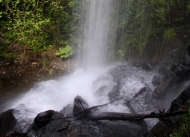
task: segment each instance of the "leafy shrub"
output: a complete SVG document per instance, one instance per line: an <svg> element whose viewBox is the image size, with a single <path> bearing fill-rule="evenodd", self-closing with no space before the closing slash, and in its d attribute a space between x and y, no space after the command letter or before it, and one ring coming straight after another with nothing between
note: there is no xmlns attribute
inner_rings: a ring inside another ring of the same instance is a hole
<svg viewBox="0 0 190 137"><path fill-rule="evenodd" d="M178 132L173 133L175 134L171 136L174 137L190 137L190 109L188 113L188 114L184 116L183 121L184 119L184 123L182 123L177 131Z"/></svg>
<svg viewBox="0 0 190 137"><path fill-rule="evenodd" d="M72 54L73 56L73 52L72 49L70 45L67 45L63 48L59 48L59 51L56 52L56 55L61 57L62 58L67 58L71 56Z"/></svg>
<svg viewBox="0 0 190 137"><path fill-rule="evenodd" d="M173 28L169 28L165 30L164 33L164 40L170 39L175 36L177 35L176 32L177 31Z"/></svg>

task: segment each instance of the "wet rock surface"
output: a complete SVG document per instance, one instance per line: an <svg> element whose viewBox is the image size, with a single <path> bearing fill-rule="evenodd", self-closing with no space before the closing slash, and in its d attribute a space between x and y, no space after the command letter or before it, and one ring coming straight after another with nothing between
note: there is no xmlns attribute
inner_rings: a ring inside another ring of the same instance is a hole
<svg viewBox="0 0 190 137"><path fill-rule="evenodd" d="M35 136L46 137L64 137L68 136L77 137L81 136L86 137L92 136L93 137L108 137L106 136L113 137L117 136L119 137L123 137L127 136L134 137L142 137L148 134L146 126L146 124L143 120L137 121L125 121L119 120L115 121L105 120L89 120L90 114L86 115L82 117L64 117L64 115L58 112L57 112L50 110L45 112L38 114L34 121L32 125L29 129L27 133L27 136L31 137ZM78 96L74 100L85 102L84 106L85 105L87 105L85 100ZM79 107L74 105L73 111L75 112L75 107Z"/></svg>
<svg viewBox="0 0 190 137"><path fill-rule="evenodd" d="M171 66L169 70L168 71L165 67L161 67L158 72L159 72L159 75L154 76L152 82L156 87L152 96L152 97L156 99L160 99L164 97L168 92L172 92L171 89L175 86L179 85L184 82L190 79L190 56L189 52L190 50L190 46L189 44L185 53L182 57L182 58L178 60L173 64Z"/></svg>
<svg viewBox="0 0 190 137"><path fill-rule="evenodd" d="M4 135L13 130L14 130L14 126L15 127L17 122L13 114L15 112L13 111L15 110L12 109L8 110L5 112L1 114L0 115L0 137Z"/></svg>

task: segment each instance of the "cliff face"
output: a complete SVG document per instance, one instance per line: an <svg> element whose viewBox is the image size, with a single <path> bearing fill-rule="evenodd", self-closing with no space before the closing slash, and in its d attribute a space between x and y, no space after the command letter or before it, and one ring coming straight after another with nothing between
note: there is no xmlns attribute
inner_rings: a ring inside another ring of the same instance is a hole
<svg viewBox="0 0 190 137"><path fill-rule="evenodd" d="M149 38L145 48L140 54L137 49L133 49L128 52L127 53L125 59L129 59L136 60L152 62L161 63L167 63L171 64L181 56L183 55L187 47L187 46L190 42L190 32L188 31L183 30L181 31L176 33L176 35L166 39L163 35L162 33L155 34L150 37Z"/></svg>

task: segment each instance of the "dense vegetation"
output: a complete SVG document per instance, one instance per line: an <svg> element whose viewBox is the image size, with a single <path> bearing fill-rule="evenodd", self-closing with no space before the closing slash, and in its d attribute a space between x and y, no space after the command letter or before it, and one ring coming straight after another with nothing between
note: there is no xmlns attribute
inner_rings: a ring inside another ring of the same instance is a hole
<svg viewBox="0 0 190 137"><path fill-rule="evenodd" d="M6 55L7 49L7 45L11 46L16 43L22 43L23 47L29 48L37 52L50 49L54 47L61 47L68 46L67 50L71 48L71 40L73 36L77 29L77 20L81 17L78 15L80 8L76 8L76 6L80 7L80 2L76 0L52 0L54 1L48 0L18 0L0 0L0 9L1 7L0 16L0 33L6 40L6 44L1 46L0 51L2 54L0 55ZM68 56L73 52L69 52L69 55L65 55ZM8 56L12 56L9 53Z"/></svg>
<svg viewBox="0 0 190 137"><path fill-rule="evenodd" d="M80 21L84 16L81 11L85 9L84 4L88 2L88 0L81 1L79 0L39 0L0 0L0 34L5 37L7 41L7 45L10 45L19 42L28 47L36 52L53 48L54 47L63 47L56 53L64 58L70 56L73 51L63 51L64 49L69 50L67 49L74 50L71 48L76 48L77 43L81 40L76 38L80 31L78 26ZM110 40L111 45L117 45L112 47L114 48L114 52L120 56L125 56L125 54L131 50L136 50L139 54L144 50L150 37L155 34L161 33L163 36L163 40L168 39L176 35L179 30L184 29L190 32L190 1L184 0L144 0L140 1L136 0L118 0L113 2L115 6L111 14L116 17L113 19L118 21L112 21L112 31L115 36L114 43ZM6 55L6 45L1 45L0 51L2 55ZM65 56L61 54L65 52L69 54ZM69 48L63 48L65 47L71 47ZM11 54L7 55L11 57Z"/></svg>
<svg viewBox="0 0 190 137"><path fill-rule="evenodd" d="M124 53L122 51L127 52L131 50L135 50L138 52L136 53L141 53L145 48L150 37L156 34L161 34L163 37L163 41L164 41L171 38L176 35L179 31L184 30L190 32L190 1L186 0L144 0L140 1L136 0L125 0L125 2L122 0L118 0L115 5L119 4L121 10L119 12L119 24L117 27L118 31L118 35L121 36L121 33L125 33L123 35L117 39L118 45L121 53ZM125 54L120 54L123 55Z"/></svg>

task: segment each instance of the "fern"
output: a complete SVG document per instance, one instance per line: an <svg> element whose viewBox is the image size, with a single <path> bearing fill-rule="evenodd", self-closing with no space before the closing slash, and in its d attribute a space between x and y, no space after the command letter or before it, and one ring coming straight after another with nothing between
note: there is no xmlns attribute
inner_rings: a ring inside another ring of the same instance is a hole
<svg viewBox="0 0 190 137"><path fill-rule="evenodd" d="M67 45L63 48L59 48L59 51L56 52L56 55L62 57L60 58L64 58L64 59L69 57L74 54L73 53L71 46Z"/></svg>

